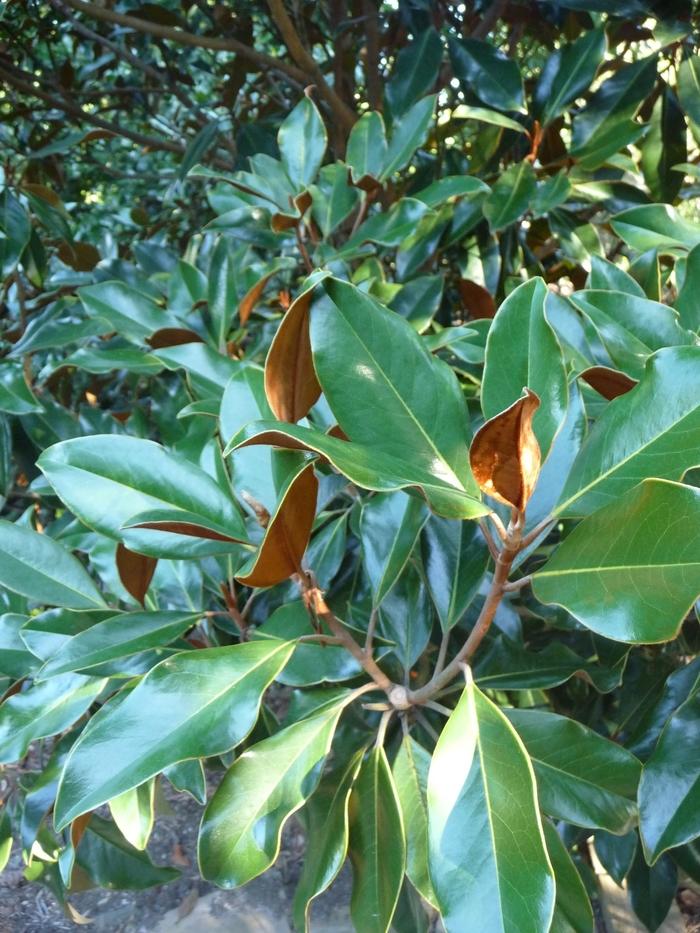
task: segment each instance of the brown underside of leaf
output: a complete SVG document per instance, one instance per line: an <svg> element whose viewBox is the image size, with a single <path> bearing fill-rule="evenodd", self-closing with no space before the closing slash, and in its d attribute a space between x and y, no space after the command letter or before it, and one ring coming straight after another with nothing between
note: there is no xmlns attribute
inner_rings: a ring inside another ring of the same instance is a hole
<svg viewBox="0 0 700 933"><path fill-rule="evenodd" d="M188 522L168 521L150 521L129 526L130 528L143 529L149 529L212 540L235 543L241 543L240 539L234 538L203 526Z"/></svg>
<svg viewBox="0 0 700 933"><path fill-rule="evenodd" d="M239 320L242 325L246 324L256 304L257 304L268 281L274 273L274 271L266 274L251 287L239 304Z"/></svg>
<svg viewBox="0 0 700 933"><path fill-rule="evenodd" d="M204 342L203 338L194 331L186 328L161 328L146 340L153 349L159 349L191 343L195 343Z"/></svg>
<svg viewBox="0 0 700 933"><path fill-rule="evenodd" d="M291 215L280 212L272 214L271 223L271 227L274 232L278 233L296 227L300 219L298 216Z"/></svg>
<svg viewBox="0 0 700 933"><path fill-rule="evenodd" d="M157 564L157 559L131 551L120 542L117 546L116 559L117 569L122 583L131 596L143 605L145 596L154 574Z"/></svg>
<svg viewBox="0 0 700 933"><path fill-rule="evenodd" d="M475 435L470 448L470 462L473 475L483 492L503 503L523 512L534 489L539 474L541 459L540 447L532 429L532 419L540 404L539 397L526 387L523 396L507 409L486 422Z"/></svg>
<svg viewBox="0 0 700 933"><path fill-rule="evenodd" d="M623 372L604 366L593 366L581 372L580 376L585 382L606 399L611 400L630 391L639 382Z"/></svg>
<svg viewBox="0 0 700 933"><path fill-rule="evenodd" d="M313 365L309 329L309 313L314 289L309 289L298 297L292 304L282 320L270 347L265 366L265 392L271 408L277 419L289 422L296 422L305 416L322 393Z"/></svg>
<svg viewBox="0 0 700 933"><path fill-rule="evenodd" d="M496 311L496 307L495 302L492 296L484 287L473 281L466 279L460 279L458 282L458 289L464 308L468 313L468 317L475 319L494 318Z"/></svg>
<svg viewBox="0 0 700 933"><path fill-rule="evenodd" d="M288 488L285 496L269 524L252 570L247 575L236 577L240 582L248 586L259 587L273 586L300 571L302 558L307 547L315 515L318 487L313 465L309 464L296 477Z"/></svg>

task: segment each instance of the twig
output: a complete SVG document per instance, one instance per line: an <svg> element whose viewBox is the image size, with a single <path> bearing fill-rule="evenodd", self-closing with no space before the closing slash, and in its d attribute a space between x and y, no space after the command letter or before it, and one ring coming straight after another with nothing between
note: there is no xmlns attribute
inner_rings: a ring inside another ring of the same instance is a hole
<svg viewBox="0 0 700 933"><path fill-rule="evenodd" d="M531 575L527 575L518 580L505 583L503 586L503 592L516 592L530 584L532 579Z"/></svg>
<svg viewBox="0 0 700 933"><path fill-rule="evenodd" d="M490 530L487 522L482 518L479 521L480 528L488 546L490 553L494 560L498 559L499 551Z"/></svg>
<svg viewBox="0 0 700 933"><path fill-rule="evenodd" d="M555 520L550 516L548 516L541 521L530 531L523 537L521 544L521 549L527 548L549 525L553 525Z"/></svg>

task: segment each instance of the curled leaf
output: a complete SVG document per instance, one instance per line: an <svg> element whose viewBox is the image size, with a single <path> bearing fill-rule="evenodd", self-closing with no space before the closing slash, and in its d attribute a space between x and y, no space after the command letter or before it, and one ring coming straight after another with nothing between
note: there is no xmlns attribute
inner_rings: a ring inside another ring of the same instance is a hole
<svg viewBox="0 0 700 933"><path fill-rule="evenodd" d="M321 389L314 369L309 332L309 313L314 289L313 285L297 297L283 318L270 347L265 366L265 390L270 407L280 421L296 422L305 416L321 394Z"/></svg>
<svg viewBox="0 0 700 933"><path fill-rule="evenodd" d="M307 463L299 470L291 474L282 493L278 508L268 523L263 540L258 552L246 573L237 575L238 581L248 586L259 587L272 586L299 572L303 555L307 547L316 511L318 484L312 464Z"/></svg>
<svg viewBox="0 0 700 933"><path fill-rule="evenodd" d="M120 542L117 546L116 555L116 563L120 579L125 588L139 603L143 605L145 596L154 574L158 559L132 551Z"/></svg>
<svg viewBox="0 0 700 933"><path fill-rule="evenodd" d="M202 337L194 331L187 328L167 327L156 331L145 341L154 349L159 349L193 343L203 343L204 341Z"/></svg>
<svg viewBox="0 0 700 933"><path fill-rule="evenodd" d="M580 376L585 382L606 399L611 400L630 391L638 384L638 380L632 378L625 373L605 366L593 366L581 372Z"/></svg>
<svg viewBox="0 0 700 933"><path fill-rule="evenodd" d="M532 428L532 419L540 404L539 396L526 387L523 396L502 412L487 421L475 435L470 448L470 463L473 475L483 492L503 503L523 511L534 489L539 473L541 461L540 447Z"/></svg>
<svg viewBox="0 0 700 933"><path fill-rule="evenodd" d="M242 325L246 324L253 309L259 300L266 285L270 278L278 270L274 269L264 275L250 288L241 301L239 305L239 318Z"/></svg>

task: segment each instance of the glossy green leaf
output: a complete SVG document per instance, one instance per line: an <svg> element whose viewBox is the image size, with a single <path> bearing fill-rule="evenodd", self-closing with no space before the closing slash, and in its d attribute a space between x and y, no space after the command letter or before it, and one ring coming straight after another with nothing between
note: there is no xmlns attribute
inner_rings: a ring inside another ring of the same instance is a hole
<svg viewBox="0 0 700 933"><path fill-rule="evenodd" d="M73 366L84 371L96 374L105 374L122 369L134 374L153 375L163 370L163 364L157 357L134 348L105 349L89 347L82 347L62 361L61 366Z"/></svg>
<svg viewBox="0 0 700 933"><path fill-rule="evenodd" d="M640 846L627 879L627 886L632 907L635 913L651 933L657 930L666 917L674 899L678 883L676 867L669 855L664 855L651 867L647 866Z"/></svg>
<svg viewBox="0 0 700 933"><path fill-rule="evenodd" d="M0 874L4 870L9 861L13 842L11 822L9 816L6 805L0 809Z"/></svg>
<svg viewBox="0 0 700 933"><path fill-rule="evenodd" d="M368 176L377 180L381 177L386 161L388 148L384 123L381 114L371 111L362 115L354 125L349 135L346 154L346 161L351 170L353 179L356 183Z"/></svg>
<svg viewBox="0 0 700 933"><path fill-rule="evenodd" d="M636 795L641 769L641 763L625 749L572 719L542 710L510 709L505 713L523 741L534 766L541 808L551 816L580 826L605 829L620 834L627 832L636 820Z"/></svg>
<svg viewBox="0 0 700 933"><path fill-rule="evenodd" d="M590 99L589 103L575 117L571 153L580 156L588 155L592 150L599 152L595 161L600 164L621 146L615 138L610 146L603 145L617 126L629 124L644 99L651 91L656 75L657 65L656 56L652 55L622 67L604 81ZM592 169L596 164L589 164Z"/></svg>
<svg viewBox="0 0 700 933"><path fill-rule="evenodd" d="M481 650L475 664L474 675L477 683L484 689L521 690L546 689L561 685L579 673L590 680L600 692L608 692L619 684L621 671L603 668L582 658L564 644L554 642L537 651L529 650L505 634L500 634L489 647Z"/></svg>
<svg viewBox="0 0 700 933"><path fill-rule="evenodd" d="M630 643L658 643L674 638L683 620L700 593L700 523L700 489L653 478L645 481L608 506L599 510L578 525L533 578L533 592L542 602L562 605L587 627L608 638Z"/></svg>
<svg viewBox="0 0 700 933"><path fill-rule="evenodd" d="M375 746L363 763L350 796L350 857L353 868L353 886L350 910L355 929L373 933L387 933L393 917L402 884L406 860L406 847L403 822L397 793L384 749Z"/></svg>
<svg viewBox="0 0 700 933"><path fill-rule="evenodd" d="M517 63L491 43L471 38L457 39L451 38L449 42L450 57L455 75L471 89L484 104L505 111L523 109L524 94L522 80Z"/></svg>
<svg viewBox="0 0 700 933"><path fill-rule="evenodd" d="M370 241L386 246L397 246L407 237L414 232L419 221L429 210L425 202L409 197L400 199L387 210L376 213L363 223L356 233L348 242L341 255L347 250L352 250L363 242Z"/></svg>
<svg viewBox="0 0 700 933"><path fill-rule="evenodd" d="M227 773L205 810L200 832L198 849L200 869L204 878L226 888L238 887L265 871L278 856L282 829L289 817L300 808L317 787L339 718L350 696L346 694L310 717L297 722L253 746L239 757Z"/></svg>
<svg viewBox="0 0 700 933"><path fill-rule="evenodd" d="M337 469L360 487L381 492L416 487L424 494L430 506L439 514L455 518L473 518L487 513L488 509L471 495L443 478L441 469L434 470L435 464L424 465L405 461L396 456L377 452L370 443L360 444L344 441L314 429L272 421L260 421L247 426L228 443L227 452L251 445L270 445L297 450L308 450L322 455Z"/></svg>
<svg viewBox="0 0 700 933"><path fill-rule="evenodd" d="M328 774L308 801L302 814L309 843L294 897L293 912L296 929L310 931L310 913L311 901L325 891L335 879L340 871L347 855L349 835L349 823L348 810L350 793L362 761L364 749L360 749L343 768Z"/></svg>
<svg viewBox="0 0 700 933"><path fill-rule="evenodd" d="M2 613L0 617L0 673L10 677L14 680L18 680L30 674L38 665L38 659L29 650L20 636L20 630L27 621L27 616L16 613Z"/></svg>
<svg viewBox="0 0 700 933"><path fill-rule="evenodd" d="M523 217L536 193L536 176L531 163L525 160L513 164L501 173L483 204L483 212L492 231L499 231Z"/></svg>
<svg viewBox="0 0 700 933"><path fill-rule="evenodd" d="M223 526L233 538L244 541L248 538L241 515L233 501L208 474L194 464L150 441L124 436L95 435L62 442L46 450L37 463L65 504L88 526L113 538L123 538L123 526L140 513L162 508L200 515L218 527ZM181 557L182 537L165 532L141 531L138 551L154 556Z"/></svg>
<svg viewBox="0 0 700 933"><path fill-rule="evenodd" d="M209 311L211 316L212 330L215 342L221 352L225 349L226 339L230 330L238 304L237 278L240 265L240 257L230 238L222 234L217 240L211 255L209 266L207 297Z"/></svg>
<svg viewBox="0 0 700 933"><path fill-rule="evenodd" d="M683 111L674 92L667 84L662 83L661 92L654 105L650 123L651 128L643 141L641 165L645 181L653 200L673 202L683 185L683 175L672 168L677 164L685 162L687 157L686 142L686 123Z"/></svg>
<svg viewBox="0 0 700 933"><path fill-rule="evenodd" d="M362 668L354 657L342 646L326 645L310 642L296 644L293 654L283 670L277 677L277 681L288 686L308 686L325 682L334 683L352 679L362 672ZM280 606L258 630L258 634L290 642L302 636L314 634L308 611L302 601L297 600Z"/></svg>
<svg viewBox="0 0 700 933"><path fill-rule="evenodd" d="M402 493L375 495L363 505L360 521L360 537L362 548L364 568L369 578L372 590L374 607L379 606L394 584L405 567L428 515L426 506L419 498Z"/></svg>
<svg viewBox="0 0 700 933"><path fill-rule="evenodd" d="M495 110L462 104L458 104L452 112L452 119L470 119L522 133L526 132L525 128L523 124Z"/></svg>
<svg viewBox="0 0 700 933"><path fill-rule="evenodd" d="M555 886L552 868L547 854L538 807L534 773L525 748L503 713L470 682L439 737L429 772L428 791L429 860L432 883L447 933L461 933L465 930L516 930L520 933L544 933L549 927L554 910Z"/></svg>
<svg viewBox="0 0 700 933"><path fill-rule="evenodd" d="M197 396L202 399L220 396L231 378L240 369L240 363L202 343L189 343L165 348L153 353L169 370L185 369L188 380Z"/></svg>
<svg viewBox="0 0 700 933"><path fill-rule="evenodd" d="M393 173L401 170L408 164L418 147L422 145L425 140L432 119L436 99L434 94L423 98L417 102L398 119L394 121L391 135L381 173L381 180L389 179Z"/></svg>
<svg viewBox="0 0 700 933"><path fill-rule="evenodd" d="M81 563L55 540L28 527L0 520L0 584L39 603L77 609L87 609L103 607L105 603L98 589Z"/></svg>
<svg viewBox="0 0 700 933"><path fill-rule="evenodd" d="M105 686L106 680L72 674L68 674L28 688L11 696L0 705L0 763L18 761L25 755L31 742L64 731L86 712Z"/></svg>
<svg viewBox="0 0 700 933"><path fill-rule="evenodd" d="M634 860L638 841L638 835L636 829L624 835L615 835L599 829L595 834L594 840L596 853L605 869L617 884L621 885L626 877Z"/></svg>
<svg viewBox="0 0 700 933"><path fill-rule="evenodd" d="M322 167L316 184L311 186L310 191L312 198L311 210L313 218L319 226L325 238L329 237L349 215L356 205L358 200L358 191L348 183L348 167L342 163L335 163Z"/></svg>
<svg viewBox="0 0 700 933"><path fill-rule="evenodd" d="M392 652L401 664L405 672L410 672L427 647L432 632L434 620L434 612L428 592L416 563L411 560L379 607L379 632L393 644Z"/></svg>
<svg viewBox="0 0 700 933"><path fill-rule="evenodd" d="M544 66L534 94L534 98L539 110L542 124L547 125L555 118L573 101L589 88L606 51L605 31L601 28L586 32L574 42L558 49L551 53Z"/></svg>
<svg viewBox="0 0 700 933"><path fill-rule="evenodd" d="M700 736L700 692L696 692L680 706L668 721L650 758L645 764L639 788L640 832L647 861L653 863L668 849L688 842L700 835L700 764L697 753Z"/></svg>
<svg viewBox="0 0 700 933"><path fill-rule="evenodd" d="M696 54L688 54L681 62L677 70L677 92L682 107L688 117L691 129L697 141L700 134L700 57Z"/></svg>
<svg viewBox="0 0 700 933"><path fill-rule="evenodd" d="M275 641L266 641L181 653L162 662L152 669L113 710L109 704L94 716L72 749L62 776L55 809L55 825L60 829L81 814L142 783L172 764L186 759L205 757L229 751L244 739L256 721L262 694L289 658L293 646Z"/></svg>
<svg viewBox="0 0 700 933"><path fill-rule="evenodd" d="M0 411L16 415L23 415L43 411L43 407L27 384L22 363L18 362L3 361L0 365Z"/></svg>
<svg viewBox="0 0 700 933"><path fill-rule="evenodd" d="M546 285L541 279L535 278L523 284L512 292L499 308L488 334L481 400L484 415L488 420L503 411L520 398L525 386L539 395L541 404L533 419L533 428L545 460L556 433L566 416L568 396L568 386L561 350L555 334L545 316Z"/></svg>
<svg viewBox="0 0 700 933"><path fill-rule="evenodd" d="M207 800L207 792L206 777L201 759L188 759L169 766L163 770L163 774L175 789L188 794L200 804L204 805Z"/></svg>
<svg viewBox="0 0 700 933"><path fill-rule="evenodd" d="M110 812L117 826L128 842L138 850L144 850L147 844L154 825L154 810L155 778L148 781L123 793L109 801Z"/></svg>
<svg viewBox="0 0 700 933"><path fill-rule="evenodd" d="M323 160L327 144L327 135L324 123L313 101L305 95L283 121L278 132L278 143L283 165L295 189L304 189L314 181Z"/></svg>
<svg viewBox="0 0 700 933"><path fill-rule="evenodd" d="M544 827L545 838L556 881L556 893L555 908L550 933L594 933L594 920L592 907L585 887L570 855L558 832L549 822L545 820Z"/></svg>
<svg viewBox="0 0 700 933"><path fill-rule="evenodd" d="M374 455L387 455L405 463L407 467L434 475L441 485L448 484L477 499L477 488L467 464L468 425L464 400L455 376L444 363L428 353L410 325L350 284L334 279L325 279L321 285L333 302L333 308L314 306L311 312L311 339L315 369L329 405L341 428L354 444L371 447Z"/></svg>
<svg viewBox="0 0 700 933"><path fill-rule="evenodd" d="M406 735L395 758L392 771L397 796L402 810L406 839L406 873L412 884L425 900L435 907L437 902L430 878L428 859L428 822L427 799L428 776L431 760L431 754L410 736Z"/></svg>
<svg viewBox="0 0 700 933"><path fill-rule="evenodd" d="M115 824L94 814L80 842L76 854L76 861L96 884L108 888L123 890L140 890L174 881L180 874L177 869L154 865L148 855L131 846L119 831Z"/></svg>
<svg viewBox="0 0 700 933"><path fill-rule="evenodd" d="M628 245L641 252L656 248L663 252L680 249L689 249L700 243L700 226L680 217L672 205L662 204L654 204L629 209L617 214L610 222L615 233L623 239Z"/></svg>
<svg viewBox="0 0 700 933"><path fill-rule="evenodd" d="M193 626L199 617L196 613L166 612L135 612L118 614L94 625L65 642L42 668L39 677L43 680L56 675L76 671L89 672L90 668L116 659L128 657L142 651L166 645Z"/></svg>
<svg viewBox="0 0 700 933"><path fill-rule="evenodd" d="M675 307L679 314L682 326L696 332L700 331L700 302L698 298L700 291L700 243L688 252L686 260L684 277L676 298Z"/></svg>
<svg viewBox="0 0 700 933"><path fill-rule="evenodd" d="M468 524L432 516L424 528L422 536L422 552L426 581L443 630L447 631L459 622L477 593L485 574L489 559L488 548L479 528L475 523Z"/></svg>
<svg viewBox="0 0 700 933"><path fill-rule="evenodd" d="M670 346L687 345L693 343L693 336L680 325L677 314L670 308L660 303L618 291L581 290L570 297L573 304L588 317L596 329L613 363L634 378L638 379L642 376L646 359L655 351Z"/></svg>
<svg viewBox="0 0 700 933"><path fill-rule="evenodd" d="M618 266L611 262L594 254L591 258L591 270L587 283L588 288L595 291L606 290L621 292L641 298L645 298L644 291L634 278Z"/></svg>
<svg viewBox="0 0 700 933"><path fill-rule="evenodd" d="M166 327L181 326L177 320L162 309L147 295L124 283L116 281L106 281L80 288L78 294L88 314L105 321L107 325L105 331L114 330L121 336L140 343L157 331Z"/></svg>
<svg viewBox="0 0 700 933"><path fill-rule="evenodd" d="M569 517L585 515L606 504L616 501L625 492L647 477L657 477L676 480L682 478L686 471L700 462L697 443L700 436L700 347L678 347L660 350L648 359L643 376L638 386L609 403L584 442L574 463L555 510L556 514Z"/></svg>
<svg viewBox="0 0 700 933"><path fill-rule="evenodd" d="M400 116L421 97L432 90L438 75L443 53L443 45L439 34L434 27L430 27L403 47L395 59L390 81L386 85L385 94L393 115Z"/></svg>
<svg viewBox="0 0 700 933"><path fill-rule="evenodd" d="M20 202L6 186L0 194L0 269L3 279L11 273L19 260L31 236L31 222L28 214Z"/></svg>

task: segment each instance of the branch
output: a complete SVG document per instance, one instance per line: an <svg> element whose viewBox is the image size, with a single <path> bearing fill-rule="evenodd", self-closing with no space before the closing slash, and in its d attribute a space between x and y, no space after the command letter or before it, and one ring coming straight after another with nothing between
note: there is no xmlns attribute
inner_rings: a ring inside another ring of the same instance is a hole
<svg viewBox="0 0 700 933"><path fill-rule="evenodd" d="M507 587L508 576L513 562L520 550L524 513L517 513L509 524L504 545L496 561L495 571L489 591L478 618L469 636L460 651L441 672L437 670L429 682L415 691L408 691L408 701L412 704L424 704L429 700L459 674L462 665L471 659L489 630Z"/></svg>
<svg viewBox="0 0 700 933"><path fill-rule="evenodd" d="M64 0L70 7L92 18L131 28L138 32L149 34L184 45L208 49L215 51L225 51L234 53L264 69L280 72L303 86L309 83L309 75L300 69L282 60L258 51L233 38L220 38L200 36L185 31L181 29L147 21L134 16L120 13L85 0Z"/></svg>
<svg viewBox="0 0 700 933"><path fill-rule="evenodd" d="M307 74L312 76L320 95L328 104L334 116L348 130L353 126L357 118L355 113L338 95L327 83L319 66L304 46L284 6L283 0L267 0L272 17L293 59Z"/></svg>

